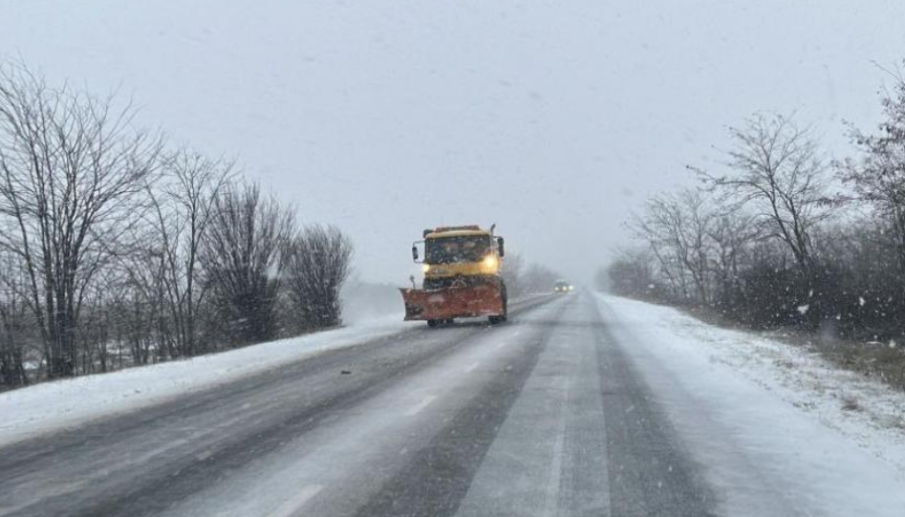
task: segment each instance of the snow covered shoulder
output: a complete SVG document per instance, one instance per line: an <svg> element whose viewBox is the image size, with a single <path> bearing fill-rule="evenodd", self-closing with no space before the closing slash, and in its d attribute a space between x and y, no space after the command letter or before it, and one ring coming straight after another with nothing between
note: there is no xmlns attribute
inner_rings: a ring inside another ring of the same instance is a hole
<svg viewBox="0 0 905 517"><path fill-rule="evenodd" d="M739 515L905 515L905 395L859 374L839 369L808 350L746 332L719 328L702 322L675 309L608 295L600 295L597 303L609 332L622 346L685 440L686 445L705 467L711 485L724 488L727 515Z"/></svg>
<svg viewBox="0 0 905 517"><path fill-rule="evenodd" d="M0 446L86 423L91 420L158 404L177 397L182 394L231 382L237 379L309 357L325 350L359 345L370 340L402 331L401 316L394 315L359 323L349 327L255 345L226 352L189 359L41 384L0 394Z"/></svg>

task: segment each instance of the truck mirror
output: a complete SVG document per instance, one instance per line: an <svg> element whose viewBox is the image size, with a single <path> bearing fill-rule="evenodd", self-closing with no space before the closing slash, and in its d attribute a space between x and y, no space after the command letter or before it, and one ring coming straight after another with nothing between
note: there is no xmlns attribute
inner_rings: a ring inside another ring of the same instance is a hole
<svg viewBox="0 0 905 517"><path fill-rule="evenodd" d="M417 262L419 259L419 255L417 246L413 245L412 248L412 252L413 260Z"/></svg>
<svg viewBox="0 0 905 517"><path fill-rule="evenodd" d="M505 250L504 241L503 237L497 237L498 251L499 256L502 257L505 255Z"/></svg>

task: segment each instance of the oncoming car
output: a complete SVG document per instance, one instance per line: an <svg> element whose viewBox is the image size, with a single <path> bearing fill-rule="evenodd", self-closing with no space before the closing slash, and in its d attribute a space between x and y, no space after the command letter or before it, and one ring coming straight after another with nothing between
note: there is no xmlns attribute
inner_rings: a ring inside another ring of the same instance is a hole
<svg viewBox="0 0 905 517"><path fill-rule="evenodd" d="M568 282L564 280L557 280L554 284L554 293L566 293L570 292L574 290L574 286Z"/></svg>

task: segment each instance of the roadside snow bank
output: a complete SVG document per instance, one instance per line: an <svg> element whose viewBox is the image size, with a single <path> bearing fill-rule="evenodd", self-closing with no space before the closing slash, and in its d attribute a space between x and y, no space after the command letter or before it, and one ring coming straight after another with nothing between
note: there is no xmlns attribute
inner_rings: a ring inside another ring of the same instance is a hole
<svg viewBox="0 0 905 517"><path fill-rule="evenodd" d="M304 358L326 350L358 345L370 340L400 332L405 328L400 313L347 327L293 338L275 341L200 357L47 383L0 394L0 446L64 428L75 426L94 419L157 404L191 391L209 388Z"/></svg>
<svg viewBox="0 0 905 517"><path fill-rule="evenodd" d="M696 455L710 473L711 482L725 490L729 515L905 515L905 431L901 423L905 410L905 396L880 383L829 364L813 352L747 332L725 329L707 324L672 308L601 294L597 304L610 331L641 372Z"/></svg>

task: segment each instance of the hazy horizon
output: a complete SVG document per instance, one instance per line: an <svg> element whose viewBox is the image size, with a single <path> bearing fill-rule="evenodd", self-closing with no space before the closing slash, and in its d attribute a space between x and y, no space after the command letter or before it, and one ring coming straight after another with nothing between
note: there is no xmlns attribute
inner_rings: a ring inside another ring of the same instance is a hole
<svg viewBox="0 0 905 517"><path fill-rule="evenodd" d="M879 94L888 78L881 67L895 68L905 56L905 2L681 2L632 3L584 1L567 4L507 2L394 2L392 8L341 2L195 2L189 5L164 2L121 3L110 0L73 3L60 1L0 2L0 59L20 60L57 83L67 80L99 94L117 89L141 107L139 122L163 129L174 142L187 143L209 154L237 157L245 174L296 206L303 221L335 224L350 234L356 246L355 268L363 280L403 284L413 270L408 249L424 228L443 224L496 223L510 250L585 282L614 248L628 242L622 221L648 194L690 182L685 164L714 165L726 140L726 128L756 111L796 112L799 122L813 125L830 157L850 153L843 120L870 131L880 118Z"/></svg>

